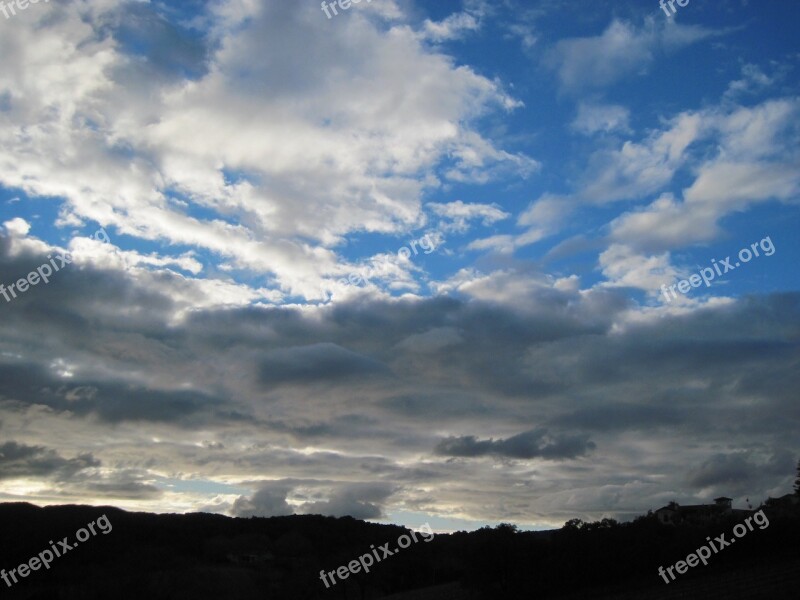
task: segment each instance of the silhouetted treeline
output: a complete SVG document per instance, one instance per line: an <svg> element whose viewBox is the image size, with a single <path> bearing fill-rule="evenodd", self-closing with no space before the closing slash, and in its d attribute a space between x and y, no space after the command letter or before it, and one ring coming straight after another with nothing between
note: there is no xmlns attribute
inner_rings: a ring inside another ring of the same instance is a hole
<svg viewBox="0 0 800 600"><path fill-rule="evenodd" d="M188 600L230 598L240 600L337 598L366 600L400 592L458 582L465 599L553 598L571 594L584 598L600 597L605 590L641 590L641 598L667 587L657 574L658 566L670 566L723 532L730 539L732 529L741 519L721 519L702 527L661 525L650 515L622 524L607 519L594 523L570 522L562 529L549 532L521 532L509 525L437 536L430 542L419 541L374 565L370 573L358 573L326 590L319 576L320 570L331 571L388 542L393 550L404 527L366 523L347 517L301 516L239 519L210 514L158 515L126 512L112 507L63 506L40 508L31 504L0 504L0 567L8 572L66 536L73 541L77 530L105 513L114 529L107 535L96 535L52 563L50 570L37 570L9 588L0 580L0 594L6 598L74 600L139 598ZM680 580L697 580L712 575L800 559L800 522L795 515L771 515L769 527L753 531L712 557L708 565L691 568ZM796 598L796 583L785 598Z"/></svg>
<svg viewBox="0 0 800 600"><path fill-rule="evenodd" d="M703 526L666 526L658 523L652 515L621 524L609 519L592 523L572 521L545 540L533 533L517 532L510 526L455 534L445 541L466 556L464 581L469 589L480 591L479 598L530 598L533 591L538 599L582 592L575 597L600 597L604 592L641 590L641 598L648 597L648 589L659 590L667 586L658 574L658 566L669 567L712 539L723 533L730 541L733 528L741 519L723 518ZM760 564L776 564L800 559L800 522L797 518L775 517L767 528L752 531L732 545L713 555L707 566L699 565L678 576L680 582L730 570L750 569ZM796 598L800 576L799 572L795 585L787 589L786 598Z"/></svg>

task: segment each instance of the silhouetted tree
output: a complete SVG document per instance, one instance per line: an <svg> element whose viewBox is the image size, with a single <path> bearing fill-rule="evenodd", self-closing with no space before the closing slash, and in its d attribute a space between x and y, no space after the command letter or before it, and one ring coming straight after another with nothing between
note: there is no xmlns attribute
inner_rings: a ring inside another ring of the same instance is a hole
<svg viewBox="0 0 800 600"><path fill-rule="evenodd" d="M578 518L574 518L569 520L564 524L563 529L570 531L579 530L585 528L587 524L582 520Z"/></svg>
<svg viewBox="0 0 800 600"><path fill-rule="evenodd" d="M794 486L794 490L796 495L800 495L800 461L798 461L797 472L797 478L796 478Z"/></svg>

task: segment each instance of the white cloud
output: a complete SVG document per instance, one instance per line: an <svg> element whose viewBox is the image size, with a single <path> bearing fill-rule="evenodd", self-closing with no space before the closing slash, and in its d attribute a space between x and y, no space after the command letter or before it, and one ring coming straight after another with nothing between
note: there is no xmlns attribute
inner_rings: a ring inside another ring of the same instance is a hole
<svg viewBox="0 0 800 600"><path fill-rule="evenodd" d="M600 203L611 202L635 198L656 192L670 182L678 168L685 164L688 158L686 151L703 134L706 124L701 116L693 113L683 113L670 120L667 130L651 132L642 142L625 141L619 150L596 152L591 159L586 181L577 195L584 200Z"/></svg>
<svg viewBox="0 0 800 600"><path fill-rule="evenodd" d="M600 132L608 133L617 131L630 134L629 122L630 112L626 107L618 105L592 104L581 101L578 107L578 113L570 126L573 130L586 135L591 135Z"/></svg>
<svg viewBox="0 0 800 600"><path fill-rule="evenodd" d="M519 216L517 220L518 225L528 229L520 234L501 234L474 240L468 244L468 249L479 250L491 250L503 254L511 254L517 249L537 242L556 232L560 225L574 207L574 202L569 198L549 194L545 194L529 205Z"/></svg>
<svg viewBox="0 0 800 600"><path fill-rule="evenodd" d="M8 233L14 236L23 237L27 235L31 228L29 223L23 219L18 217L16 217L2 223Z"/></svg>
<svg viewBox="0 0 800 600"><path fill-rule="evenodd" d="M480 24L479 19L467 12L462 12L453 14L439 22L433 22L427 19L423 25L424 37L432 41L439 42L457 39L470 32L478 31Z"/></svg>
<svg viewBox="0 0 800 600"><path fill-rule="evenodd" d="M517 221L519 225L541 230L548 233L562 221L571 208L570 199L552 194L544 194L536 201L530 204L527 209L520 214Z"/></svg>
<svg viewBox="0 0 800 600"><path fill-rule="evenodd" d="M480 219L483 226L489 226L510 216L510 214L505 212L496 204L465 203L460 200L448 203L430 203L426 205L433 213L443 218L440 228L444 231L450 232L465 233L470 227L469 222Z"/></svg>
<svg viewBox="0 0 800 600"><path fill-rule="evenodd" d="M728 112L712 109L693 115L693 130L717 141L716 152L695 167L695 179L683 192L683 202L679 201L671 194L664 194L647 206L622 214L611 223L613 240L651 251L662 251L710 241L717 238L721 232L719 223L722 218L734 212L747 210L752 205L774 199L786 202L796 201L800 190L800 172L796 169L798 131L794 125L800 106L797 100L766 101L752 108L738 108Z"/></svg>
<svg viewBox="0 0 800 600"><path fill-rule="evenodd" d="M681 272L671 265L669 253L665 253L658 255L644 255L623 244L613 244L600 254L599 263L603 273L607 280L602 285L608 287L627 287L636 288L647 291L652 295L657 294L661 285L672 283Z"/></svg>
<svg viewBox="0 0 800 600"><path fill-rule="evenodd" d="M41 22L23 21L0 41L6 59L0 67L0 89L12 89L11 110L0 113L0 179L6 187L20 186L28 195L64 197L64 224L90 220L140 239L210 251L236 268L267 276L277 292L314 297L325 277L336 277L349 268L332 249L348 235L360 231L391 233L411 230L423 224L422 191L440 185L439 176L456 181L488 182L494 178L534 172L539 163L523 155L506 152L469 127L472 120L495 109L511 110L520 105L500 85L428 48L409 27L395 22L404 14L351 13L332 28L315 8L280 2L222 2L212 8L221 18L214 23L217 44L204 73L194 80L163 80L123 54L112 38L96 35L100 23L122 19L118 5L100 1L60 6L61 19ZM243 174L233 182L227 178L230 172ZM81 17L87 9L95 19Z"/></svg>
<svg viewBox="0 0 800 600"><path fill-rule="evenodd" d="M572 91L588 88L603 88L627 76L646 73L658 55L674 51L720 33L697 26L688 26L651 18L640 28L620 20L614 20L601 35L590 37L572 38L559 41L548 57L547 64L556 70L561 84L565 90Z"/></svg>
<svg viewBox="0 0 800 600"><path fill-rule="evenodd" d="M684 205L676 200L671 194L664 194L646 207L623 214L611 222L612 236L614 240L641 248L660 250L685 246L689 244L713 240L720 234L712 213L701 213L689 214Z"/></svg>
<svg viewBox="0 0 800 600"><path fill-rule="evenodd" d="M757 93L772 86L781 75L781 74L771 77L767 75L755 64L748 63L742 66L742 79L733 81L729 85L724 97L734 99L743 95Z"/></svg>

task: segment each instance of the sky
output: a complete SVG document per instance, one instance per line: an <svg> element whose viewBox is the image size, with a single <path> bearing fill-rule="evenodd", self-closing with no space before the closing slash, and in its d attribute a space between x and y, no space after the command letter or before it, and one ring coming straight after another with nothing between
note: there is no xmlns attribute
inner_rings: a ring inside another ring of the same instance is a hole
<svg viewBox="0 0 800 600"><path fill-rule="evenodd" d="M699 504L724 494L739 508L790 492L800 448L800 274L800 173L799 6L794 0L722 0L661 7L656 0L367 0L333 9L314 0L184 0L180 2L52 0L0 17L0 341L0 501L105 504L153 512L207 511L240 517L317 513L450 531L508 522L529 529L556 528L570 518L627 520L668 503Z"/></svg>

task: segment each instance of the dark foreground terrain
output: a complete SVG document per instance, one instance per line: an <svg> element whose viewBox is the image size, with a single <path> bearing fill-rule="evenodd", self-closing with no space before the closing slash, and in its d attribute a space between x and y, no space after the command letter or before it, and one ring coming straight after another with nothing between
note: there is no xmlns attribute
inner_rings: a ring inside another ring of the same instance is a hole
<svg viewBox="0 0 800 600"><path fill-rule="evenodd" d="M0 504L0 566L12 585L0 582L0 597L15 599L206 599L307 599L311 598L437 600L529 598L686 599L796 599L800 593L800 520L796 514L771 514L768 528L756 528L720 552L667 585L658 574L658 566L671 566L723 531L729 536L738 519L723 519L701 526L665 526L649 515L624 525L607 519L593 524L574 521L553 532L520 532L509 526L436 536L428 542L418 533L417 542L372 566L370 573L358 572L326 589L319 571L332 571L387 543L396 550L398 537L409 531L400 527L367 523L350 518L311 516L237 519L212 514L158 515L126 512L112 507L61 506L42 508L27 504ZM112 529L98 532L64 554L13 582L7 574L65 538L73 545L77 531L104 515Z"/></svg>

